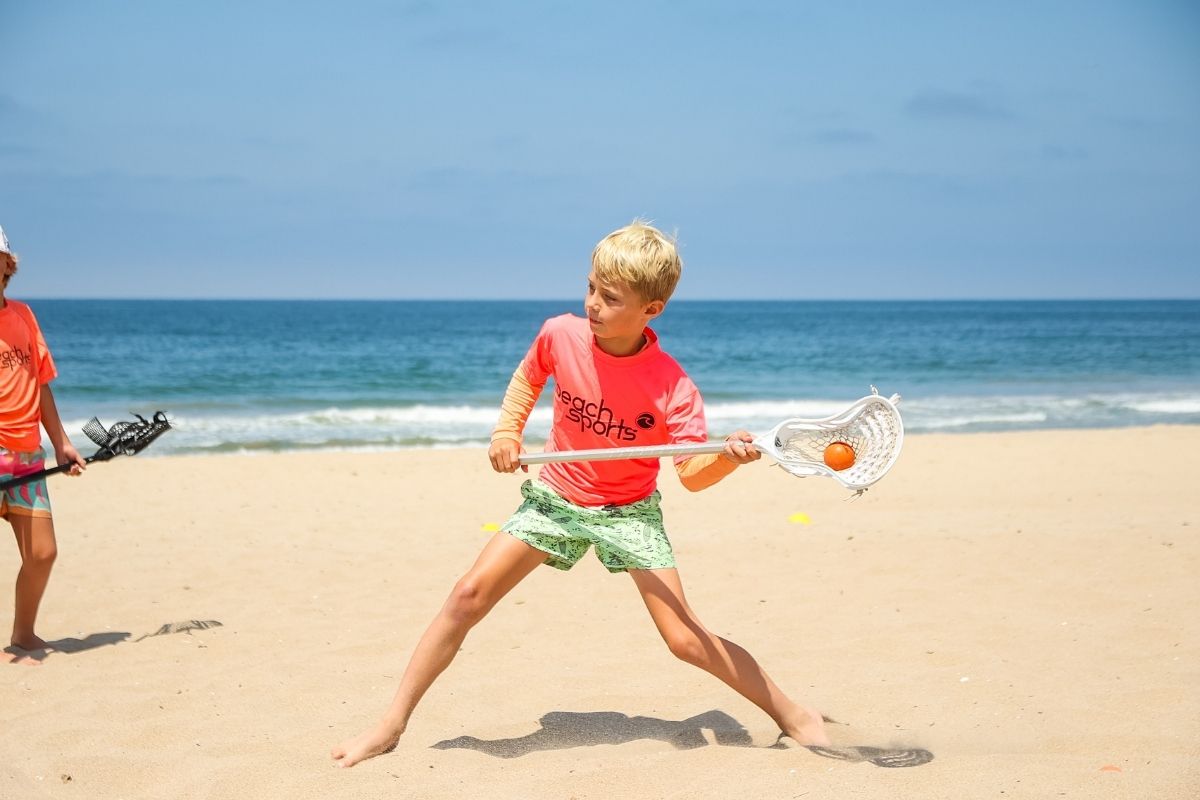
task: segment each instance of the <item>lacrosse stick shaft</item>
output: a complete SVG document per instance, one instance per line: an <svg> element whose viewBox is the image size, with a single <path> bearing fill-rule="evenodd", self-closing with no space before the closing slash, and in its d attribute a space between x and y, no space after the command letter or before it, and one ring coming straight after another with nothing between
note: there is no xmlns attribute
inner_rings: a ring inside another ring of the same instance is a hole
<svg viewBox="0 0 1200 800"><path fill-rule="evenodd" d="M520 464L527 465L568 462L657 458L667 456L710 454L723 452L725 446L725 441L687 444L634 447L620 447L570 451L562 451L531 454L526 453L520 456Z"/></svg>
<svg viewBox="0 0 1200 800"><path fill-rule="evenodd" d="M38 480L47 476L64 472L70 469L75 464L69 463L46 469L9 479L0 484L0 491L20 486ZM85 462L89 464L96 459L93 457L86 457Z"/></svg>

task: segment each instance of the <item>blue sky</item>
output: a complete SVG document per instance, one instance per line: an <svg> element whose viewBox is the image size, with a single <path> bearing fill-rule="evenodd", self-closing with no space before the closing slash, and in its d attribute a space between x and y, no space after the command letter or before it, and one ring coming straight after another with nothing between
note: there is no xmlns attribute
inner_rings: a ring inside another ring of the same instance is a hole
<svg viewBox="0 0 1200 800"><path fill-rule="evenodd" d="M8 293L17 297L543 298L580 295L592 245L607 232L640 215L679 235L686 265L680 298L886 298L1200 297L1200 5L1183 1L947 3L479 2L38 3L0 0L0 220L24 262Z"/></svg>

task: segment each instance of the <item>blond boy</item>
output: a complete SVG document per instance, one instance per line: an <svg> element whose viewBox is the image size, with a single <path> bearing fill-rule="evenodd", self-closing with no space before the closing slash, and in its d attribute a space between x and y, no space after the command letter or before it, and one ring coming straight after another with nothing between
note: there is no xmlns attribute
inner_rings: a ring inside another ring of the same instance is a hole
<svg viewBox="0 0 1200 800"><path fill-rule="evenodd" d="M346 767L394 749L421 697L453 659L469 631L507 593L540 564L568 570L592 547L610 573L628 573L672 655L709 672L767 712L786 735L805 745L828 745L821 714L787 698L746 650L706 629L685 599L672 548L663 529L657 488L658 459L548 464L522 486L523 504L484 547L476 562L460 580L417 645L389 709L374 727L332 749L335 764ZM606 236L594 249L582 316L565 315L547 320L509 384L488 454L494 470L508 474L519 469L524 426L547 380L554 378L553 421L547 451L705 441L706 426L701 395L681 367L663 351L647 323L662 313L680 277L682 266L674 241L644 222L637 221ZM683 485L694 492L711 486L741 465L761 458L748 432L738 431L728 437L722 454L677 458L675 466Z"/></svg>

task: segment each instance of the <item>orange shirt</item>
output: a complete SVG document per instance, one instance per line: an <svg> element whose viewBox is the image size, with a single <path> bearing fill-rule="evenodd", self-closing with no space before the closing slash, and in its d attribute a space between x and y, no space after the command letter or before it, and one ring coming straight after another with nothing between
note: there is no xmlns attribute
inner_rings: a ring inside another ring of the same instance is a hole
<svg viewBox="0 0 1200 800"><path fill-rule="evenodd" d="M53 380L57 375L54 363L39 326L30 308L25 304L8 298L4 307L0 309L0 447L19 452L32 452L41 445L40 420L41 386Z"/></svg>
<svg viewBox="0 0 1200 800"><path fill-rule="evenodd" d="M707 438L701 394L679 364L659 347L657 334L646 327L647 346L634 355L618 357L607 354L596 345L587 320L569 313L546 321L517 372L528 384L533 402L550 377L554 377L553 424L545 450L552 451L702 442ZM650 495L656 487L659 459L646 459L544 464L538 477L571 502L584 506L633 503ZM528 410L501 434L519 438Z"/></svg>

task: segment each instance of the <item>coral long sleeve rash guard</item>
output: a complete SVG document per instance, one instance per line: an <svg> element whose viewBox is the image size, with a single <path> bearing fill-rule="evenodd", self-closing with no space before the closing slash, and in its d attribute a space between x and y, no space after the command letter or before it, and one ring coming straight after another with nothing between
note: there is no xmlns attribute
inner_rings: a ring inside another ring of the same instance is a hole
<svg viewBox="0 0 1200 800"><path fill-rule="evenodd" d="M492 438L521 440L524 426L549 378L553 377L553 420L546 452L628 446L645 446L706 441L706 424L700 392L676 361L659 347L657 334L645 328L646 344L638 353L620 358L603 352L596 344L586 319L568 314L547 320L510 382ZM660 460L650 459L554 463L543 465L538 477L566 499L581 506L623 505L643 499L655 491ZM675 465L685 486L694 491L708 487L733 471L737 465L718 455L678 456Z"/></svg>
<svg viewBox="0 0 1200 800"><path fill-rule="evenodd" d="M0 310L0 447L26 453L36 450L41 444L40 420L41 387L54 379L57 374L54 362L33 312L26 304L9 298Z"/></svg>

